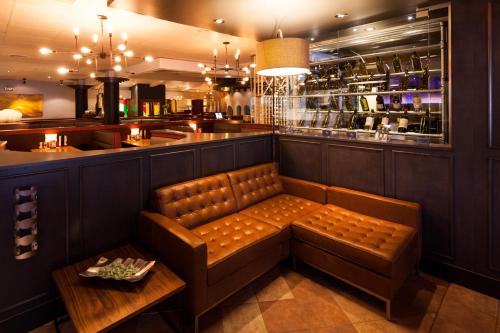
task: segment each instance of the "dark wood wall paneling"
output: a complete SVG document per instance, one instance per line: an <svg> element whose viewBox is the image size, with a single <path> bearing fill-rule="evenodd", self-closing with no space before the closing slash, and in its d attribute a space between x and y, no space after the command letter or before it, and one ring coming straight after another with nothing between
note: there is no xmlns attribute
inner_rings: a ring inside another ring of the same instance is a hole
<svg viewBox="0 0 500 333"><path fill-rule="evenodd" d="M0 171L0 257L3 272L0 276L0 332L24 332L52 319L54 292L50 273L58 267L133 240L138 212L148 205L151 189L211 174L219 173L232 169L271 161L271 136L265 135L205 144L131 152L127 154L95 156L87 159L62 161L53 165L14 168ZM26 185L37 185L39 196L39 237L40 249L35 256L24 261L15 261L13 232L14 220L14 189Z"/></svg>
<svg viewBox="0 0 500 333"><path fill-rule="evenodd" d="M279 159L280 173L292 177L300 178L311 181L318 182L322 182L322 161L323 161L321 144L314 140L298 139L292 139L281 137L279 141Z"/></svg>

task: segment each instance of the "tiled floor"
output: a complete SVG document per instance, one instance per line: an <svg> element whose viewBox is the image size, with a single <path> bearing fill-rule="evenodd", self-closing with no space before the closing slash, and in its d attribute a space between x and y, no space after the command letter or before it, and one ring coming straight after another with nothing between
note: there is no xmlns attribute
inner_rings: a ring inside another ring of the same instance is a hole
<svg viewBox="0 0 500 333"><path fill-rule="evenodd" d="M309 332L320 333L382 332L386 333L403 332L485 332L500 333L499 306L498 300L454 284L449 283L428 275L411 276L393 304L393 320L389 322L384 317L384 303L372 297L301 263L294 272L284 264L268 273L202 317L201 322L202 332L213 333L282 332L305 333ZM170 329L165 325L158 313L149 312L129 321L112 332L128 333L143 332L160 332L171 333ZM47 324L31 333L55 333L53 325ZM62 333L73 332L71 322L65 322L61 328Z"/></svg>

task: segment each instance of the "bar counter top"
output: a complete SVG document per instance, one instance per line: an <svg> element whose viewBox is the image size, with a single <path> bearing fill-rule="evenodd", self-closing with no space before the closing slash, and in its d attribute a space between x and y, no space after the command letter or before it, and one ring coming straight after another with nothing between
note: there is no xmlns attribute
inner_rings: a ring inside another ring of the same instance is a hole
<svg viewBox="0 0 500 333"><path fill-rule="evenodd" d="M183 136L183 138L173 141L155 144L145 147L139 147L121 148L101 150L93 150L74 152L40 152L0 151L0 171L15 167L31 166L35 165L51 163L56 163L62 160L73 159L84 159L103 155L132 153L137 151L154 150L159 150L168 147L175 147L217 142L228 140L232 140L249 137L254 137L270 135L272 131L253 131L237 133L198 133L182 132L165 129L161 130L155 130L151 132L153 137L157 136L161 137L169 134Z"/></svg>

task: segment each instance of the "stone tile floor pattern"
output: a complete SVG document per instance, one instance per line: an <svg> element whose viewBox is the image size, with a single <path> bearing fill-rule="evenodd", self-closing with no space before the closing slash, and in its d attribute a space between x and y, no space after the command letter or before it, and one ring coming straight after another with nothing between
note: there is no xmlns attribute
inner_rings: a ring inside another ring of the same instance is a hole
<svg viewBox="0 0 500 333"><path fill-rule="evenodd" d="M385 321L385 310L383 302L369 295L303 264L298 265L297 270L291 270L287 265L283 264L263 276L256 281L204 315L200 320L201 332L212 333L249 333L260 332L321 333L382 332L386 333L407 332L485 332L500 333L499 300L423 273L418 276L410 276L393 303L393 321ZM158 332L173 332L156 311L148 311L113 330L114 333ZM30 333L55 333L54 324L48 323ZM60 326L62 333L74 332L71 322L67 321ZM168 316L177 314L165 310L164 314Z"/></svg>

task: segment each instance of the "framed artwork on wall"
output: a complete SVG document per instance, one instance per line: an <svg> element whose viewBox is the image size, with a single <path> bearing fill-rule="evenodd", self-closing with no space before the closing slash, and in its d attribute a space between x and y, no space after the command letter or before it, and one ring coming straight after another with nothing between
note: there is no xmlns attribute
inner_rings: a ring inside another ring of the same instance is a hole
<svg viewBox="0 0 500 333"><path fill-rule="evenodd" d="M34 118L43 116L43 94L8 94L0 94L0 110L7 109L11 109L16 110L22 113L23 118Z"/></svg>

